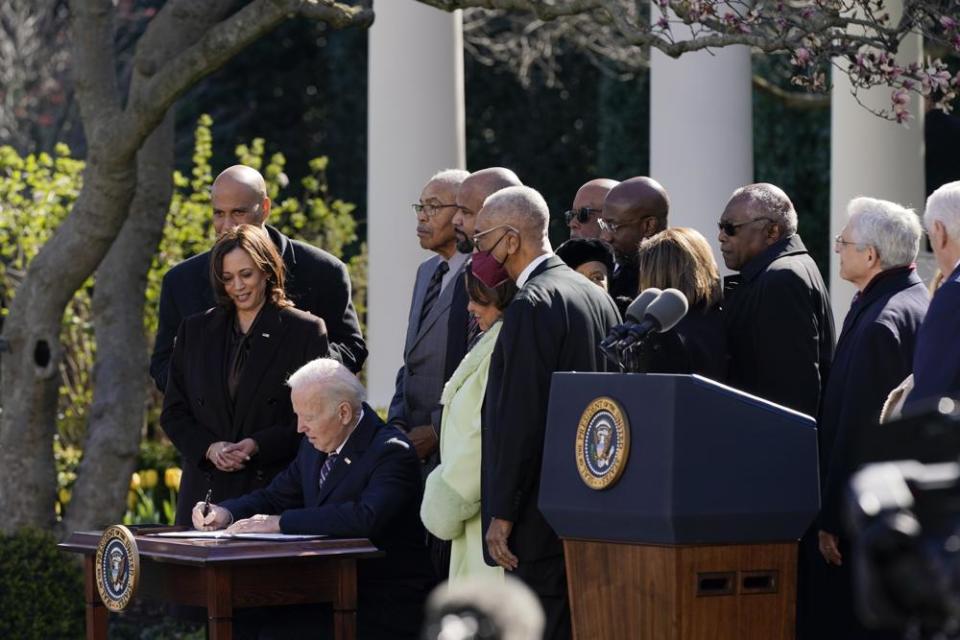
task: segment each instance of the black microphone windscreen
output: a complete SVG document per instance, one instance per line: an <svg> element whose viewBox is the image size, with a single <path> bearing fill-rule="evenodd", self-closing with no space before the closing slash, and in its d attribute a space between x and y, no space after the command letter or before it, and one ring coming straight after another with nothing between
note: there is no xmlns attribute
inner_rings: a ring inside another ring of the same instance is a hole
<svg viewBox="0 0 960 640"><path fill-rule="evenodd" d="M674 327L686 314L688 310L688 300L682 292L672 287L663 291L646 309L646 315L655 319L660 325L659 332L665 332Z"/></svg>
<svg viewBox="0 0 960 640"><path fill-rule="evenodd" d="M624 320L626 321L641 322L644 317L648 306L662 293L661 289L655 287L651 287L641 292L630 304L626 310Z"/></svg>

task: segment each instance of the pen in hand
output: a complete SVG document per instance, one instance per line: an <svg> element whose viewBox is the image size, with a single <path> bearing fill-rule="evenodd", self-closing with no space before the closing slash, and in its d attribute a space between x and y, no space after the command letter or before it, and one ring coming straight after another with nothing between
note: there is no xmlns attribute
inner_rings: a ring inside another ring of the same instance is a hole
<svg viewBox="0 0 960 640"><path fill-rule="evenodd" d="M208 489L205 498L202 510L202 516L208 516L210 509L210 501L212 497L212 489Z"/></svg>

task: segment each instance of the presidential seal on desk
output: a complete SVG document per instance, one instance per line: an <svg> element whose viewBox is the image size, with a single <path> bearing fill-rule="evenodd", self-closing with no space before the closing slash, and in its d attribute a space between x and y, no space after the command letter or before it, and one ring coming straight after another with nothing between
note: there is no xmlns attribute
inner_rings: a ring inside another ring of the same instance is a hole
<svg viewBox="0 0 960 640"><path fill-rule="evenodd" d="M618 402L608 397L598 397L590 403L581 416L577 432L575 449L577 469L581 478L588 487L597 490L606 489L618 481L626 466L629 452L629 426L625 412Z"/></svg>
<svg viewBox="0 0 960 640"><path fill-rule="evenodd" d="M131 531L123 525L115 525L108 528L103 532L97 550L95 563L96 569L96 583L101 599L108 610L118 612L125 609L135 593L140 573L139 554L135 538Z"/></svg>

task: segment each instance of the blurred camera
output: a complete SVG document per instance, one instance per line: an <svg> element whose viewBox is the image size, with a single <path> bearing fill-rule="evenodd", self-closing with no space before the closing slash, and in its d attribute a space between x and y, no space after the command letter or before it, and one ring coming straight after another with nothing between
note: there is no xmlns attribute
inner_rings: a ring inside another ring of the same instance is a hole
<svg viewBox="0 0 960 640"><path fill-rule="evenodd" d="M858 448L863 466L851 479L848 506L848 528L853 540L853 565L856 600L861 620L870 627L903 630L908 638L960 638L960 403L944 397L929 410L870 430Z"/></svg>

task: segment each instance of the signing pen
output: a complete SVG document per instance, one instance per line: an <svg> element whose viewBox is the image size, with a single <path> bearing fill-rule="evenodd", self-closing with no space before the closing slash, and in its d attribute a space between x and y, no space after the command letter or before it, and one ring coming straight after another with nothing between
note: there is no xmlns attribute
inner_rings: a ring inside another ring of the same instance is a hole
<svg viewBox="0 0 960 640"><path fill-rule="evenodd" d="M202 517L208 515L210 508L210 503L212 496L212 489L208 489L205 498L204 504L202 510Z"/></svg>

